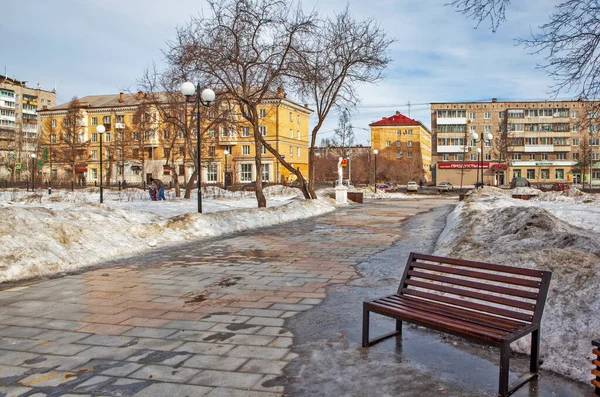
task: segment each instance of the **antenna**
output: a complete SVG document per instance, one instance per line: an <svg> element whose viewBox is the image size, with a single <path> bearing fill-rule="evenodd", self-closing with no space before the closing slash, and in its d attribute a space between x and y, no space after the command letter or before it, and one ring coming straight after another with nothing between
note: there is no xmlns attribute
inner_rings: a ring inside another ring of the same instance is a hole
<svg viewBox="0 0 600 397"><path fill-rule="evenodd" d="M52 92L55 93L56 93L56 84L54 81L54 87Z"/></svg>
<svg viewBox="0 0 600 397"><path fill-rule="evenodd" d="M410 119L410 110L411 106L410 101L407 101L408 112L408 116Z"/></svg>

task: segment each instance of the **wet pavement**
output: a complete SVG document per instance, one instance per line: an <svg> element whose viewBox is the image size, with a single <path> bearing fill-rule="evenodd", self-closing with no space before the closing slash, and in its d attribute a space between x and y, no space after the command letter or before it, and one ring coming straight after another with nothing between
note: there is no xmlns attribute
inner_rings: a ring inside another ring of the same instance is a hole
<svg viewBox="0 0 600 397"><path fill-rule="evenodd" d="M292 396L490 396L496 391L498 351L407 325L401 341L391 339L365 350L359 347L363 300L395 291L409 251L430 252L456 199L430 198L421 200L373 201L345 208L320 217L152 251L143 256L116 261L94 269L52 279L12 285L0 290L0 396L240 396L259 397ZM591 396L591 388L542 371L541 379L518 391L515 396ZM384 319L372 322L372 335L389 331L394 323ZM525 368L528 359L515 355L510 364L517 370Z"/></svg>

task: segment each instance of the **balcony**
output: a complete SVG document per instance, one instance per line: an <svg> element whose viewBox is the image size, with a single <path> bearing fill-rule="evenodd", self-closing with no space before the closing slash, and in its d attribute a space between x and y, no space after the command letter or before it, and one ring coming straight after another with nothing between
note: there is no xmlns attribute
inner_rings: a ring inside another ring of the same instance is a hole
<svg viewBox="0 0 600 397"><path fill-rule="evenodd" d="M115 124L115 129L124 129L125 127L125 123L122 123L118 122L116 123Z"/></svg>
<svg viewBox="0 0 600 397"><path fill-rule="evenodd" d="M16 105L15 102L8 102L0 100L0 108L16 109Z"/></svg>
<svg viewBox="0 0 600 397"><path fill-rule="evenodd" d="M23 132L30 133L37 133L38 130L37 125L38 124L30 124L26 123L24 124L23 125Z"/></svg>
<svg viewBox="0 0 600 397"><path fill-rule="evenodd" d="M445 117L439 117L441 118L437 118L436 123L439 125L461 125L459 124L466 125L467 123L467 118L465 117L455 117L451 118Z"/></svg>
<svg viewBox="0 0 600 397"><path fill-rule="evenodd" d="M554 145L525 145L524 148L524 152L529 153L550 152L554 152Z"/></svg>
<svg viewBox="0 0 600 397"><path fill-rule="evenodd" d="M437 149L437 153L462 153L469 152L469 147L467 146L447 145L444 145L442 146L438 146Z"/></svg>

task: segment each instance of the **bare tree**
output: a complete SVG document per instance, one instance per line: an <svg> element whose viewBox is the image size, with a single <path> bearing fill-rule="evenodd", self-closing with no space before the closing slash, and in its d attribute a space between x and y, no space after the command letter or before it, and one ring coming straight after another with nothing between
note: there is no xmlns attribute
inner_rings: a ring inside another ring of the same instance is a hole
<svg viewBox="0 0 600 397"><path fill-rule="evenodd" d="M290 0L215 0L209 2L211 15L207 17L200 16L194 18L185 26L178 28L176 41L170 43L166 56L171 69L177 71L182 79L197 78L218 90L219 94L236 104L245 120L251 127L254 138L256 178L256 195L258 207L266 207L266 200L262 190L261 164L261 147L265 147L279 162L302 182L305 197L309 197L305 180L299 169L295 169L269 144L265 140L260 131L258 105L264 105L266 100L277 100L273 95L274 89L280 85L290 65L291 56L313 27L314 15L306 15Z"/></svg>
<svg viewBox="0 0 600 397"><path fill-rule="evenodd" d="M334 131L334 136L331 141L333 146L341 148L343 154L346 148L349 148L354 145L355 141L355 135L353 131L353 127L350 121L350 117L348 109L343 109L339 116L338 123L338 127Z"/></svg>
<svg viewBox="0 0 600 397"><path fill-rule="evenodd" d="M312 198L317 198L314 189L314 165L317 134L332 108L352 106L358 102L356 87L359 83L375 83L383 77L382 73L391 60L388 55L388 50L393 40L388 38L386 34L373 19L359 21L352 17L347 6L343 11L331 18L325 19L315 31L311 39L303 43L304 48L295 54L293 74L297 81L296 86L302 97L315 104L317 120L311 132L309 155L309 190Z"/></svg>
<svg viewBox="0 0 600 397"><path fill-rule="evenodd" d="M453 6L457 11L476 20L478 26L484 21L489 20L490 24L490 29L495 32L498 28L500 24L506 20L505 15L506 9L510 4L512 0L455 0L448 4Z"/></svg>

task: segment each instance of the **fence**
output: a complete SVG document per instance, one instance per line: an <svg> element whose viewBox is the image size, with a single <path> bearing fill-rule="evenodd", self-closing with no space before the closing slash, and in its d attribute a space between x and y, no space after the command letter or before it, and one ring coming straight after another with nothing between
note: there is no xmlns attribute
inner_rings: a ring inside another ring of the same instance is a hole
<svg viewBox="0 0 600 397"><path fill-rule="evenodd" d="M593 354L596 355L596 359L591 362L597 367L592 370L592 375L596 376L591 382L595 389L595 394L600 396L600 339L592 340L592 345L594 346L593 350Z"/></svg>

